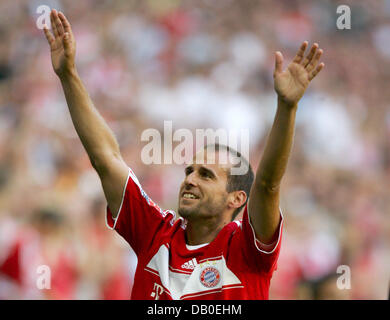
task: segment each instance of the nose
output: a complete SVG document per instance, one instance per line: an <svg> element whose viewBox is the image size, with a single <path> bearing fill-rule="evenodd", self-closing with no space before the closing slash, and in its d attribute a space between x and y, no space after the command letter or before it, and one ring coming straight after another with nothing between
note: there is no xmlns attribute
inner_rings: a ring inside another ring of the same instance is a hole
<svg viewBox="0 0 390 320"><path fill-rule="evenodd" d="M184 180L184 186L187 188L194 187L192 186L197 186L196 175L195 171L188 174Z"/></svg>

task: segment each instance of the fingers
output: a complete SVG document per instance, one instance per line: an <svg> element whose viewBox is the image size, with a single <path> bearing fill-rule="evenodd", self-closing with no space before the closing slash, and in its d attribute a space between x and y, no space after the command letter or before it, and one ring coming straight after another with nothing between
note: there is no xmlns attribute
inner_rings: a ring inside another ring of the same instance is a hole
<svg viewBox="0 0 390 320"><path fill-rule="evenodd" d="M307 66L313 58L314 54L315 54L317 49L318 49L318 44L316 43L314 43L311 48L309 53L305 59L303 60L302 64L304 67L308 67Z"/></svg>
<svg viewBox="0 0 390 320"><path fill-rule="evenodd" d="M307 63L306 69L309 73L316 67L323 52L322 48L321 50L320 48L316 53L314 57L315 58L312 58L308 64Z"/></svg>
<svg viewBox="0 0 390 320"><path fill-rule="evenodd" d="M58 12L54 9L53 8L52 13L54 17L54 21L59 34L59 36L63 36L64 32L64 28L60 19L58 15Z"/></svg>
<svg viewBox="0 0 390 320"><path fill-rule="evenodd" d="M51 48L54 43L55 41L55 39L51 33L48 29L46 25L44 25L43 30L47 40Z"/></svg>
<svg viewBox="0 0 390 320"><path fill-rule="evenodd" d="M54 45L58 40L61 41L66 53L70 53L72 48L72 42L71 38L72 36L72 32L70 24L62 12L58 12L54 9L50 12L50 17L53 34L49 31L46 25L44 27L44 32L48 42L52 50Z"/></svg>
<svg viewBox="0 0 390 320"><path fill-rule="evenodd" d="M64 33L64 28L60 19L58 15L58 13L54 8L51 12L50 17L54 35L57 40L58 37L62 37Z"/></svg>
<svg viewBox="0 0 390 320"><path fill-rule="evenodd" d="M66 18L64 14L62 12L58 12L57 17L64 31L63 36L63 44L65 51L65 52L69 52L69 51L71 48L71 36L72 32L71 27L69 22Z"/></svg>
<svg viewBox="0 0 390 320"><path fill-rule="evenodd" d="M325 65L324 63L320 63L316 68L316 69L311 72L309 76L309 81L310 81L323 69Z"/></svg>
<svg viewBox="0 0 390 320"><path fill-rule="evenodd" d="M50 15L51 26L52 28L55 39L56 39L60 36L59 35L54 19L53 10Z"/></svg>
<svg viewBox="0 0 390 320"><path fill-rule="evenodd" d="M302 45L296 56L294 60L294 62L301 64L306 70L308 73L310 82L323 68L325 63L318 64L323 51L322 49L319 49L319 45L316 43L313 44L308 54L305 59L303 59L304 53L305 50L307 46L305 48L304 44L308 42L305 41Z"/></svg>
<svg viewBox="0 0 390 320"><path fill-rule="evenodd" d="M70 35L72 32L71 27L69 22L65 16L62 12L60 12L58 13L58 17L59 17L61 21L65 32L69 33Z"/></svg>
<svg viewBox="0 0 390 320"><path fill-rule="evenodd" d="M304 53L308 45L308 42L306 41L304 41L301 46L293 60L294 63L301 63L302 60L304 56Z"/></svg>
<svg viewBox="0 0 390 320"><path fill-rule="evenodd" d="M283 67L283 57L281 52L279 51L278 50L275 54L275 73L279 73L283 71L282 69Z"/></svg>
<svg viewBox="0 0 390 320"><path fill-rule="evenodd" d="M71 46L70 35L67 31L65 34L64 32L63 40L63 44L65 51L66 55L67 54L71 52Z"/></svg>

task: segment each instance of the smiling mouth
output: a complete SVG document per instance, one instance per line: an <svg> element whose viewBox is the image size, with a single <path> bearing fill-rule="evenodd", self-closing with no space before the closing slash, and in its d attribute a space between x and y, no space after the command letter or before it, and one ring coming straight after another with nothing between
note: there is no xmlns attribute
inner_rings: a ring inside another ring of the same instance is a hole
<svg viewBox="0 0 390 320"><path fill-rule="evenodd" d="M194 199L199 199L199 197L198 197L193 194L188 192L184 192L182 195L183 200L184 199L188 199L192 200L190 199L196 200Z"/></svg>

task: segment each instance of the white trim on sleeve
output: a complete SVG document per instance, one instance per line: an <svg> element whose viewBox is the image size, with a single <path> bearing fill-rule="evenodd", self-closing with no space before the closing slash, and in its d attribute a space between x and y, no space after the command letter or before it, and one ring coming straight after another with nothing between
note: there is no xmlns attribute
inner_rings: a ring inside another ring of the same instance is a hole
<svg viewBox="0 0 390 320"><path fill-rule="evenodd" d="M128 168L128 174L125 185L124 186L124 190L123 188L121 203L119 209L117 213L116 218L111 217L114 222L113 227L110 227L107 220L107 217L108 215L106 211L106 224L109 229L114 230L118 219L122 208L124 199L125 193L128 183L130 175L131 170L132 169Z"/></svg>
<svg viewBox="0 0 390 320"><path fill-rule="evenodd" d="M277 248L280 241L282 228L283 220L284 220L282 212L280 206L279 208L280 217L281 219L279 225L279 231L278 229L279 234L278 235L278 239L276 243L271 251L266 251L259 248L257 242L261 243L256 237L255 232L250 220L249 208L247 208L248 220L248 222L252 230L253 235L254 239L255 246L257 250L263 253L268 254L272 254L276 249Z"/></svg>

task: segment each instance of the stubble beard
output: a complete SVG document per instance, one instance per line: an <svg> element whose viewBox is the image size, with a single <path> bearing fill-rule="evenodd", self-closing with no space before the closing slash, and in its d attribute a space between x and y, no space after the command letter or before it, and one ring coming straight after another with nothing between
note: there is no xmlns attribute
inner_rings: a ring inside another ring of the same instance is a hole
<svg viewBox="0 0 390 320"><path fill-rule="evenodd" d="M219 203L211 202L210 200L205 203L199 203L196 205L192 207L188 208L181 207L179 206L178 212L180 216L188 220L190 220L198 218L209 218L217 216L221 216L225 206L226 200L225 198L224 198L217 202Z"/></svg>

